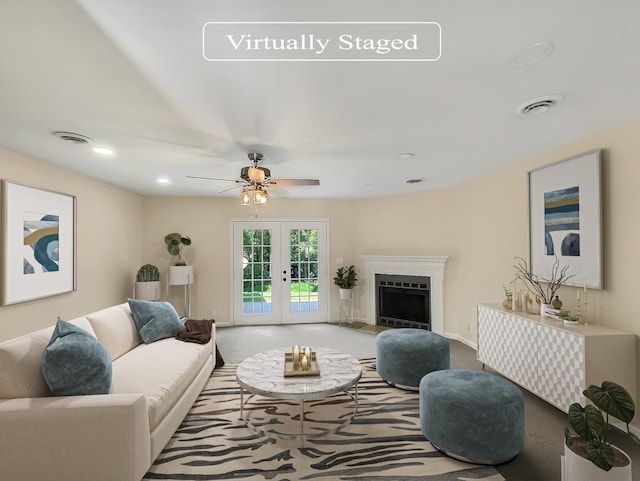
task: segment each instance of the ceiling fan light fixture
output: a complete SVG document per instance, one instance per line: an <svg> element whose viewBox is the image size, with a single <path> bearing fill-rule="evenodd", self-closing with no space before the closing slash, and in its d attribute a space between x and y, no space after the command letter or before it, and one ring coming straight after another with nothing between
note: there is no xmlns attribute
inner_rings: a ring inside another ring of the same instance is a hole
<svg viewBox="0 0 640 481"><path fill-rule="evenodd" d="M255 167L248 167L247 172L248 178L252 181L262 183L260 182L264 182L265 178L265 172L263 169Z"/></svg>
<svg viewBox="0 0 640 481"><path fill-rule="evenodd" d="M255 204L262 206L263 206L267 205L268 201L268 195L266 191L261 188L263 187L258 186L254 191L254 200Z"/></svg>
<svg viewBox="0 0 640 481"><path fill-rule="evenodd" d="M241 193L241 205L246 206L250 205L251 203L251 192L248 188L244 188L242 192Z"/></svg>

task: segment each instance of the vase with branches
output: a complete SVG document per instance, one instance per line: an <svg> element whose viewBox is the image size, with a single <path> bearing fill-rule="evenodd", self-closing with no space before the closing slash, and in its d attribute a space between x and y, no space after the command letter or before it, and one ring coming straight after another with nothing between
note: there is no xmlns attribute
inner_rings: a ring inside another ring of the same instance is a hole
<svg viewBox="0 0 640 481"><path fill-rule="evenodd" d="M551 268L551 273L549 279L535 274L530 270L525 259L521 257L515 257L516 262L513 267L516 269L516 278L522 281L530 292L539 299L542 304L549 305L553 300L556 293L561 286L567 283L568 280L576 275L568 275L569 266L567 265L561 267L557 255Z"/></svg>

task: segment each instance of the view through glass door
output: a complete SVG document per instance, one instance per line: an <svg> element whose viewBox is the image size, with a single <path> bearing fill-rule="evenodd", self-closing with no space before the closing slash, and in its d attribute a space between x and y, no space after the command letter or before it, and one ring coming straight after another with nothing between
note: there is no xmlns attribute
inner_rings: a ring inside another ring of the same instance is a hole
<svg viewBox="0 0 640 481"><path fill-rule="evenodd" d="M328 307L327 234L326 221L295 221L251 220L247 221L234 221L233 258L233 315L235 324L271 324L317 322L326 322L328 318Z"/></svg>

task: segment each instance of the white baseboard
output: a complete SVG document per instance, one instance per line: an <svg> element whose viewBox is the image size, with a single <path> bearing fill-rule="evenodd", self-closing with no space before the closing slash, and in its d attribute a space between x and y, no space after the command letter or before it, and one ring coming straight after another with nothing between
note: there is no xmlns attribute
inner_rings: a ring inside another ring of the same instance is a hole
<svg viewBox="0 0 640 481"><path fill-rule="evenodd" d="M445 338L456 340L460 342L477 351L477 343L474 343L463 337L457 334L451 333L446 333L445 331L444 336Z"/></svg>

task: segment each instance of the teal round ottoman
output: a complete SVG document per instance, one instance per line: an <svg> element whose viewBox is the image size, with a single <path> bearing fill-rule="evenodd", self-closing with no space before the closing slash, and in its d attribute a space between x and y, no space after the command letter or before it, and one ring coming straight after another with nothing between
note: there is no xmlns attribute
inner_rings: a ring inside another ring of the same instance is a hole
<svg viewBox="0 0 640 481"><path fill-rule="evenodd" d="M419 405L419 413L422 432L435 448L451 457L472 463L494 465L509 461L522 451L524 444L524 398L520 389L504 378L483 371L463 370L456 369L430 373L423 378L420 384Z"/></svg>
<svg viewBox="0 0 640 481"><path fill-rule="evenodd" d="M450 350L449 341L442 336L427 330L408 328L385 330L376 337L376 368L379 375L388 383L401 388L417 390L423 376L430 372L450 368Z"/></svg>

